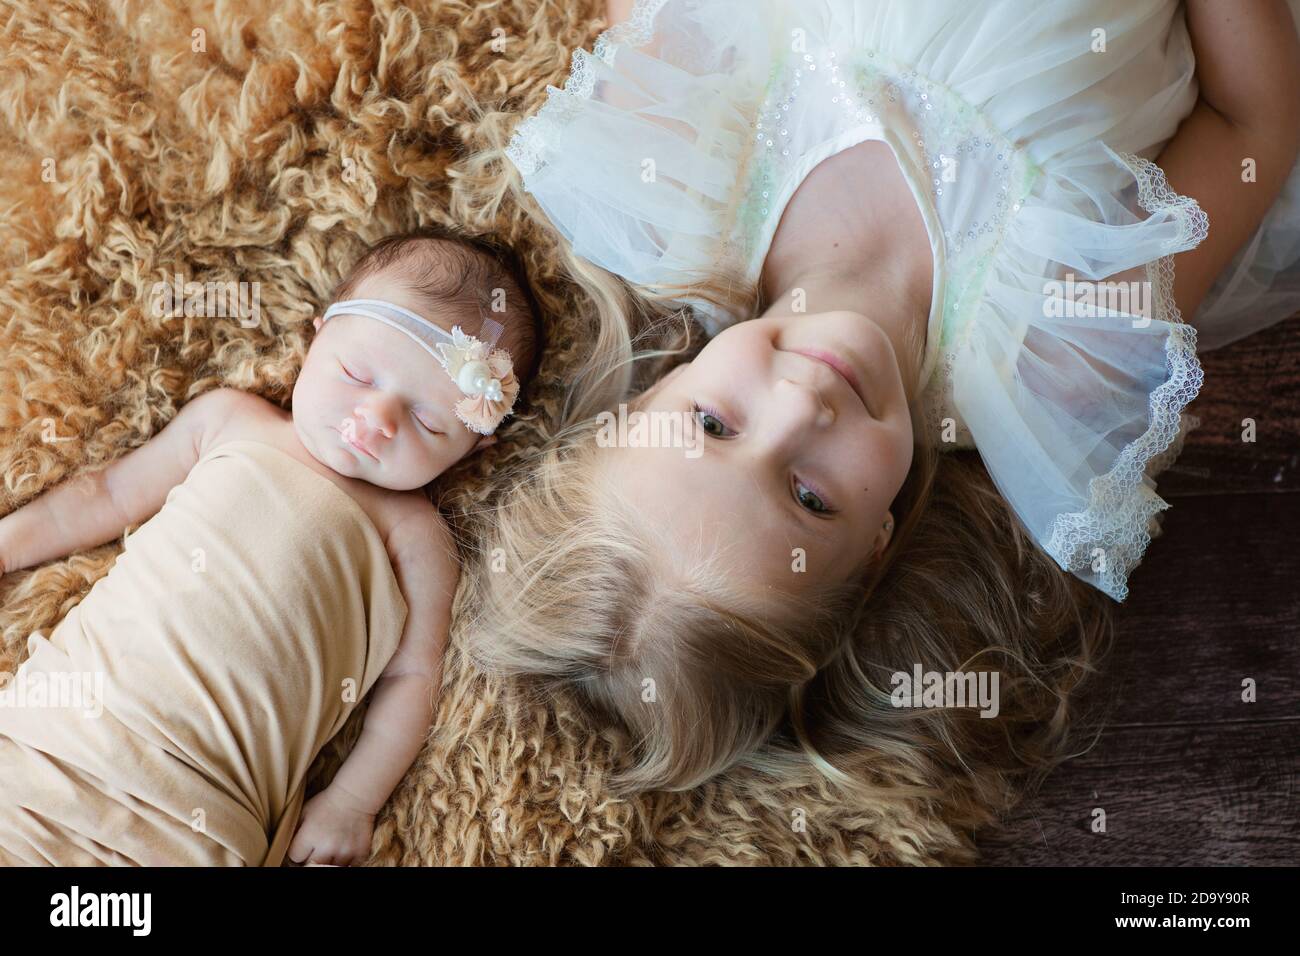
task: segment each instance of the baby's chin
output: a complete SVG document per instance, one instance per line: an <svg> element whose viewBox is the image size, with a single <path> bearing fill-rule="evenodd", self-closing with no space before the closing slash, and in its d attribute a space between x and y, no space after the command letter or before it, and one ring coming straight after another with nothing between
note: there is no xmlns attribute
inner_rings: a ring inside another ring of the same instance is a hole
<svg viewBox="0 0 1300 956"><path fill-rule="evenodd" d="M417 472L410 471L394 472L384 468L382 462L361 459L363 452L355 451L346 444L341 434L322 425L305 425L295 420L294 429L300 444L317 462L340 476L366 482L375 486L396 491L406 491L424 487L456 462L436 463Z"/></svg>

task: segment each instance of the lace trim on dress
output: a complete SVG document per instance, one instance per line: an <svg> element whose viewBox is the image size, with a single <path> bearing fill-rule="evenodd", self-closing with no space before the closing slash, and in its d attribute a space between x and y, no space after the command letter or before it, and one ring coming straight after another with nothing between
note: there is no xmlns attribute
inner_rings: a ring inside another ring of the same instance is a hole
<svg viewBox="0 0 1300 956"><path fill-rule="evenodd" d="M1165 451L1179 438L1184 407L1198 394L1204 376L1196 354L1196 330L1183 322L1172 294L1174 267L1172 254L1147 264L1147 276L1152 288L1156 317L1172 324L1165 346L1169 378L1149 395L1149 427L1143 435L1125 447L1109 472L1091 479L1085 511L1057 515L1046 550L1064 570L1076 573L1096 572L1100 589L1121 603L1128 595L1127 575L1141 560L1150 540L1154 516L1170 506L1144 483L1149 465L1169 462ZM1162 170L1154 163L1132 154L1116 153L1132 170L1138 185L1138 201L1149 214L1171 210L1180 218L1180 236L1202 241L1208 232L1208 218L1194 199L1172 192Z"/></svg>
<svg viewBox="0 0 1300 956"><path fill-rule="evenodd" d="M618 51L622 46L639 47L651 42L654 32L653 19L668 0L637 0L629 17L599 35L591 53L582 48L574 50L569 76L562 90L548 86L548 98L538 112L519 123L506 150L506 154L524 177L535 173L545 162L547 153L561 142L564 128L594 91L596 75L591 63L595 57L612 67Z"/></svg>

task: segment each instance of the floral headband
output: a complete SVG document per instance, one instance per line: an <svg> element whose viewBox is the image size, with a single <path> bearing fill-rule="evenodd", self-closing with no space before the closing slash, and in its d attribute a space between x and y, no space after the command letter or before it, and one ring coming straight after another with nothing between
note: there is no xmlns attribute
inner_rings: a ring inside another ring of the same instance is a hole
<svg viewBox="0 0 1300 956"><path fill-rule="evenodd" d="M486 316L480 331L488 337L486 342L465 334L458 325L449 333L434 323L394 303L373 299L354 299L331 304L322 317L322 323L335 315L352 314L377 320L404 333L432 355L466 396L454 405L455 415L473 432L489 436L511 411L519 391L519 384L513 372L512 361L508 351L494 347L505 327Z"/></svg>

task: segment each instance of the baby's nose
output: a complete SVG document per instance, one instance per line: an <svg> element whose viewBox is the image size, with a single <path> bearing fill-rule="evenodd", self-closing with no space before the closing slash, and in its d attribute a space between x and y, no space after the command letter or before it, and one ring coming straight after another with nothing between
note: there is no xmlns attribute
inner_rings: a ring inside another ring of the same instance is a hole
<svg viewBox="0 0 1300 956"><path fill-rule="evenodd" d="M383 434L386 437L392 437L395 425L395 416L388 404L380 400L358 404L354 409L354 415L370 429Z"/></svg>

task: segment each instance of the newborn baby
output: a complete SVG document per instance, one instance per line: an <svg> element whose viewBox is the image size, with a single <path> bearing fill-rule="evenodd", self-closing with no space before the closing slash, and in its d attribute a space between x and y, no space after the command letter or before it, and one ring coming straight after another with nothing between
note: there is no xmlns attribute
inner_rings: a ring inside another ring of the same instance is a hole
<svg viewBox="0 0 1300 956"><path fill-rule="evenodd" d="M537 325L521 273L490 245L426 230L382 240L358 262L314 324L316 333L293 391L291 413L255 395L221 387L190 401L159 434L103 471L55 489L0 520L0 574L100 544L143 520L111 570L47 638L37 632L15 685L30 686L42 673L107 671L102 721L62 722L31 707L0 708L0 774L23 785L0 799L0 863L277 863L281 858L340 865L369 855L374 817L415 758L428 730L460 566L447 523L420 489L465 456L490 443L535 363ZM306 767L372 686L363 734L329 786L303 804ZM191 552L202 554L208 574L190 574ZM131 753L115 763L95 752L111 748ZM31 820L58 820L62 827L35 826ZM222 619L232 605L244 615ZM40 778L60 766L58 780Z"/></svg>

